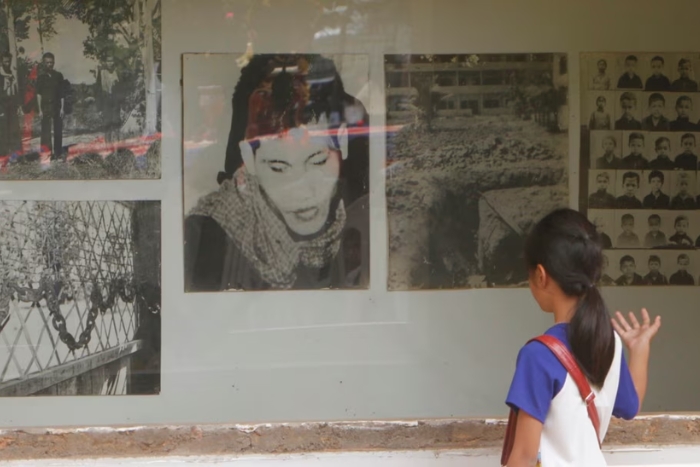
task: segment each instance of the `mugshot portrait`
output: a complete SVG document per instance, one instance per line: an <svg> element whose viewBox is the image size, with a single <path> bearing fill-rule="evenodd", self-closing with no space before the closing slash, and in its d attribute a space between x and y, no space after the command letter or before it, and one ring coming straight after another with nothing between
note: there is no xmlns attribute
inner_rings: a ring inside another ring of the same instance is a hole
<svg viewBox="0 0 700 467"><path fill-rule="evenodd" d="M642 209L643 207L641 192L642 170L618 170L616 179L617 190L616 197L616 209Z"/></svg>
<svg viewBox="0 0 700 467"><path fill-rule="evenodd" d="M590 144L591 160L590 169L597 170L614 170L619 168L621 160L622 142L622 132L616 131L590 131Z"/></svg>
<svg viewBox="0 0 700 467"><path fill-rule="evenodd" d="M357 98L368 81L367 58L343 55L329 57L315 54L254 55L241 65L234 54L187 54L184 61L185 179L185 292L367 288L369 283L369 198L368 115L364 104ZM202 108L201 88L232 95L230 110L219 109L210 132L202 132L199 115L212 109ZM231 123L227 133L222 127L221 121Z"/></svg>
<svg viewBox="0 0 700 467"><path fill-rule="evenodd" d="M606 92L588 91L584 111L587 116L586 122L590 130L613 130L615 122L617 93L613 92Z"/></svg>
<svg viewBox="0 0 700 467"><path fill-rule="evenodd" d="M615 209L617 205L617 178L618 171L614 170L590 170L588 180L589 186L588 191L589 195L587 200L589 209Z"/></svg>
<svg viewBox="0 0 700 467"><path fill-rule="evenodd" d="M602 248L606 250L613 248L612 238L614 237L616 230L615 225L616 219L614 210L608 210L590 209L588 212L588 219L595 225Z"/></svg>

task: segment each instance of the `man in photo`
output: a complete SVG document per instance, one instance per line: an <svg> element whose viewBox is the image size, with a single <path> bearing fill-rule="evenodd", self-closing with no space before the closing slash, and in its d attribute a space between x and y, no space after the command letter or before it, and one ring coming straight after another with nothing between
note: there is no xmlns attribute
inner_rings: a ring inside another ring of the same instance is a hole
<svg viewBox="0 0 700 467"><path fill-rule="evenodd" d="M605 223L604 219L600 217L596 217L593 221L597 231L602 249L612 249L612 243L611 239L605 232Z"/></svg>
<svg viewBox="0 0 700 467"><path fill-rule="evenodd" d="M698 92L698 87L697 82L696 82L690 78L692 71L692 64L690 60L684 58L679 61L678 66L678 70L680 77L672 83L671 90L675 92Z"/></svg>
<svg viewBox="0 0 700 467"><path fill-rule="evenodd" d="M691 181L689 173L685 172L678 172L676 177L677 193L671 200L670 208L674 210L694 210L696 207L694 196L689 191Z"/></svg>
<svg viewBox="0 0 700 467"><path fill-rule="evenodd" d="M598 91L607 91L610 87L610 76L607 75L608 63L605 59L599 59L598 62L598 71L593 77L591 81L591 89Z"/></svg>
<svg viewBox="0 0 700 467"><path fill-rule="evenodd" d="M649 115L642 120L642 129L645 131L670 131L670 122L663 114L665 106L665 99L663 95L659 93L652 93L650 96L648 101L649 105Z"/></svg>
<svg viewBox="0 0 700 467"><path fill-rule="evenodd" d="M671 86L670 80L665 76L663 72L665 64L664 58L660 56L654 56L651 60L652 75L646 80L645 87L645 91L654 92L669 91Z"/></svg>
<svg viewBox="0 0 700 467"><path fill-rule="evenodd" d="M611 80L607 72L607 61L603 59L599 59L597 63L597 73L592 77L590 89L595 90L601 90L599 91L609 90L611 85Z"/></svg>
<svg viewBox="0 0 700 467"><path fill-rule="evenodd" d="M597 190L589 196L589 208L594 209L613 209L616 205L616 200L614 196L607 191L610 181L610 177L608 172L601 172L596 175Z"/></svg>
<svg viewBox="0 0 700 467"><path fill-rule="evenodd" d="M598 283L599 286L614 286L616 285L615 281L607 272L609 268L609 259L607 255L603 254L603 258L602 271L601 276Z"/></svg>
<svg viewBox="0 0 700 467"><path fill-rule="evenodd" d="M105 141L110 142L120 141L120 135L121 119L120 110L122 99L120 91L121 85L114 62L114 57L110 55L105 58L104 65L97 71L96 92L98 107L101 113L103 126L105 134Z"/></svg>
<svg viewBox="0 0 700 467"><path fill-rule="evenodd" d="M696 145L696 138L694 134L690 133L684 133L681 138L681 145L683 152L677 156L674 161L676 169L692 171L697 170L698 164L698 158L694 152Z"/></svg>
<svg viewBox="0 0 700 467"><path fill-rule="evenodd" d="M52 53L48 52L43 55L41 71L37 79L36 91L37 95L37 103L41 120L41 140L42 151L51 151L51 160L60 159L63 155L62 139L65 95L64 90L64 79L62 74L54 69L55 63L55 57Z"/></svg>
<svg viewBox="0 0 700 467"><path fill-rule="evenodd" d="M21 98L19 94L17 77L12 68L12 55L8 53L3 53L0 59L0 156L10 155L21 150L20 116L22 115L21 102Z"/></svg>
<svg viewBox="0 0 700 467"><path fill-rule="evenodd" d="M666 137L658 137L655 142L655 151L657 156L649 164L649 168L657 170L674 170L676 167L674 161L670 158L671 146L670 140Z"/></svg>
<svg viewBox="0 0 700 467"><path fill-rule="evenodd" d="M637 99L634 93L628 92L624 92L620 98L620 104L623 114L615 123L615 130L641 130L641 122L635 118L633 113L636 108L637 103Z"/></svg>
<svg viewBox="0 0 700 467"><path fill-rule="evenodd" d="M677 116L676 120L671 121L670 126L670 131L699 131L700 126L690 121L691 113L693 109L693 101L688 95L681 95L676 101L676 108Z"/></svg>
<svg viewBox="0 0 700 467"><path fill-rule="evenodd" d="M625 58L625 73L621 75L618 81L617 86L618 89L643 89L642 81L636 71L638 62L637 56L630 55Z"/></svg>
<svg viewBox="0 0 700 467"><path fill-rule="evenodd" d="M694 278L687 270L690 264L690 259L688 255L684 253L679 254L677 259L678 271L674 273L670 276L669 283L671 285L695 285L695 281Z"/></svg>
<svg viewBox="0 0 700 467"><path fill-rule="evenodd" d="M661 260L659 256L655 255L650 255L648 262L649 273L644 276L644 281L646 285L668 285L668 280L666 276L660 271L661 264Z"/></svg>
<svg viewBox="0 0 700 467"><path fill-rule="evenodd" d="M620 260L620 270L622 274L616 281L616 285L621 286L625 286L644 285L644 280L641 275L636 273L636 263L633 257L629 255L624 255Z"/></svg>
<svg viewBox="0 0 700 467"><path fill-rule="evenodd" d="M596 109L591 115L589 122L589 130L610 130L612 125L612 119L609 112L606 111L606 107L607 101L604 96L598 96L596 100Z"/></svg>
<svg viewBox="0 0 700 467"><path fill-rule="evenodd" d="M634 172L625 172L623 175L622 187L623 186L624 193L616 199L616 207L619 209L643 209L642 201L636 196L639 189L640 181L640 177L638 173Z"/></svg>
<svg viewBox="0 0 700 467"><path fill-rule="evenodd" d="M621 225L623 232L617 237L617 248L640 248L640 239L634 231L635 221L634 216L630 214L624 214L621 219Z"/></svg>
<svg viewBox="0 0 700 467"><path fill-rule="evenodd" d="M650 193L646 195L643 201L643 207L646 209L668 209L670 205L670 198L667 194L663 193L662 189L665 179L663 172L656 170L652 170L648 176L648 181L651 188Z"/></svg>
<svg viewBox="0 0 700 467"><path fill-rule="evenodd" d="M675 234L669 237L669 243L674 245L686 247L692 247L693 243L692 239L688 236L687 232L689 227L689 218L685 215L680 215L675 218L674 224Z"/></svg>
<svg viewBox="0 0 700 467"><path fill-rule="evenodd" d="M660 230L661 224L661 217L657 214L651 214L648 219L649 232L645 235L644 244L644 248L656 248L665 246L667 243L666 235Z"/></svg>
<svg viewBox="0 0 700 467"><path fill-rule="evenodd" d="M603 138L602 143L603 155L596 159L596 169L609 170L619 169L620 165L621 159L615 155L615 150L617 145L617 141L615 137L610 135L608 135Z"/></svg>
<svg viewBox="0 0 700 467"><path fill-rule="evenodd" d="M639 170L647 169L649 164L647 160L643 157L643 152L645 144L645 139L644 134L637 132L632 132L628 138L628 142L630 153L622 159L620 166L621 169Z"/></svg>

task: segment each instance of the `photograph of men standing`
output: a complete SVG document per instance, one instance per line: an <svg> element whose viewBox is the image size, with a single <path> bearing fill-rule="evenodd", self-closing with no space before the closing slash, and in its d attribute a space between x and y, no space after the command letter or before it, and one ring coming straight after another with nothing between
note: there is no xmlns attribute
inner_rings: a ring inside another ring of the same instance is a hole
<svg viewBox="0 0 700 467"><path fill-rule="evenodd" d="M21 109L17 78L12 67L12 55L8 53L4 53L0 58L0 155L7 155L21 150L21 144L20 123L19 118L22 112Z"/></svg>
<svg viewBox="0 0 700 467"><path fill-rule="evenodd" d="M62 138L64 110L63 75L54 69L55 59L53 53L45 53L42 58L43 66L39 75L36 88L39 113L41 120L41 142L42 150L50 150L52 160L62 157Z"/></svg>

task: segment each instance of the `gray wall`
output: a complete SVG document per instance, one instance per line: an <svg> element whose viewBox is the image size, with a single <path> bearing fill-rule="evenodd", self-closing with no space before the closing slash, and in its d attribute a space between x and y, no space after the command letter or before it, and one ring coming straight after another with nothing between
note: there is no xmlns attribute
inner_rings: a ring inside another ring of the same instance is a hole
<svg viewBox="0 0 700 467"><path fill-rule="evenodd" d="M305 0L289 0L293 7L280 11L266 9L261 2L210 0L163 0L164 79L163 90L163 180L151 182L71 183L53 182L6 184L12 198L163 199L163 338L161 395L145 397L56 397L0 400L0 426L136 424L194 422L240 422L437 417L505 416L504 400L518 347L551 324L551 318L538 311L527 290L487 290L444 292L386 293L386 231L383 172L384 136L377 135L372 138L372 282L370 292L291 292L183 295L182 239L180 54L187 52L243 52L247 40L245 31L228 25L226 11L243 18L250 3L257 5L252 21L257 33L256 51L319 50L306 27ZM369 106L376 125L383 125L382 56L383 52L570 52L571 120L571 153L578 153L578 54L583 51L686 51L700 43L697 26L700 8L697 0L672 0L662 3L642 3L630 0L563 2L556 0L386 0L375 16L375 38L347 37L343 46L325 46L325 50L370 53L371 99ZM700 411L700 374L679 359L700 355L699 289L669 290L628 289L605 292L611 306L630 310L645 306L663 315L663 327L654 348L646 411ZM576 158L572 158L572 203L577 189Z"/></svg>

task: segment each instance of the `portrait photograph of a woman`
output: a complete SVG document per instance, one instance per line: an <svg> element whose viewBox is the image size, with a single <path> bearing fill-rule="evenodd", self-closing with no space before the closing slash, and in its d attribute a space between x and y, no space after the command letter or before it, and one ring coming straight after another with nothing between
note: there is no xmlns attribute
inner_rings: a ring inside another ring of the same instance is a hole
<svg viewBox="0 0 700 467"><path fill-rule="evenodd" d="M301 54L256 54L244 59L234 54L190 54L185 56L183 78L184 118L184 210L185 292L335 289L366 289L369 285L369 123L366 107L358 97L367 95L368 67L364 56Z"/></svg>

